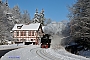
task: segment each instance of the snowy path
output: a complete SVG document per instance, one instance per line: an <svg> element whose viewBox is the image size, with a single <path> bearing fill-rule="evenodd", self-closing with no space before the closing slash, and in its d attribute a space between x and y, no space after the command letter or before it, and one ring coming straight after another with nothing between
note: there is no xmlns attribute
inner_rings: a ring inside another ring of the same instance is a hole
<svg viewBox="0 0 90 60"><path fill-rule="evenodd" d="M38 47L40 46L36 46L30 45L28 47L22 48L15 50L9 52L4 55L1 59L2 60L90 60L90 59L80 56L79 56L69 53L63 49L55 50L50 48L48 49L42 49Z"/></svg>
<svg viewBox="0 0 90 60"><path fill-rule="evenodd" d="M17 48L26 47L26 45L20 44L17 46L17 44L12 44L14 45L0 45L0 50L4 50Z"/></svg>

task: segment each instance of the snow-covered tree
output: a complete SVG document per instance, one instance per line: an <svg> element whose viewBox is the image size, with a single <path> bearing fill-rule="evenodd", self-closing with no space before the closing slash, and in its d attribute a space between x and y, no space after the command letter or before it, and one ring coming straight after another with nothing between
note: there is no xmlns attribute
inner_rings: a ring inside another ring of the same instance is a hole
<svg viewBox="0 0 90 60"><path fill-rule="evenodd" d="M65 29L66 25L62 22L53 22L51 23L46 26L45 25L44 31L46 34L57 35L62 35L62 31Z"/></svg>
<svg viewBox="0 0 90 60"><path fill-rule="evenodd" d="M45 19L44 14L44 10L42 8L42 10L39 15L37 8L36 11L34 15L33 22L36 23L42 23L40 24L44 25Z"/></svg>
<svg viewBox="0 0 90 60"><path fill-rule="evenodd" d="M47 25L51 23L52 21L50 18L49 19L45 19L44 25Z"/></svg>
<svg viewBox="0 0 90 60"><path fill-rule="evenodd" d="M71 7L70 8L70 13L69 17L71 21L70 22L71 26L70 29L71 27L71 32L72 40L76 41L75 42L80 44L81 45L88 47L90 47L90 0L77 0L77 2Z"/></svg>
<svg viewBox="0 0 90 60"><path fill-rule="evenodd" d="M31 21L30 20L30 16L27 10L26 9L22 15L22 19L21 23L25 24L26 23L30 23Z"/></svg>
<svg viewBox="0 0 90 60"><path fill-rule="evenodd" d="M24 16L22 19L22 15L18 6L17 5L13 7L15 8L10 8L8 3L7 0L5 1L7 2L2 2L1 0L0 5L0 42L4 42L6 40L13 40L13 37L10 31L11 31L14 25L14 24L18 23L22 23L22 20L23 22L26 18L27 23L29 21L29 17L28 13L25 12L23 15ZM26 15L25 16L25 14L26 14ZM24 18L25 18L25 19L24 20ZM24 23L25 23L25 22L24 21Z"/></svg>
<svg viewBox="0 0 90 60"><path fill-rule="evenodd" d="M2 2L2 3L0 3L0 40L3 41L8 38L7 37L9 37L10 33L9 31L10 31L10 28L9 27L11 27L11 24L10 24L12 22L8 21L6 14L9 11L9 7L7 6L6 3L4 3ZM8 26L10 26L8 27Z"/></svg>
<svg viewBox="0 0 90 60"><path fill-rule="evenodd" d="M20 9L18 5L17 5L15 6L14 6L12 10L12 13L13 17L12 15L14 23L14 24L22 22L21 21L21 14Z"/></svg>
<svg viewBox="0 0 90 60"><path fill-rule="evenodd" d="M40 23L39 18L38 10L36 8L36 11L34 15L33 22L34 23Z"/></svg>
<svg viewBox="0 0 90 60"><path fill-rule="evenodd" d="M42 11L41 11L39 20L42 25L44 25L45 19L44 14L44 10L42 8Z"/></svg>

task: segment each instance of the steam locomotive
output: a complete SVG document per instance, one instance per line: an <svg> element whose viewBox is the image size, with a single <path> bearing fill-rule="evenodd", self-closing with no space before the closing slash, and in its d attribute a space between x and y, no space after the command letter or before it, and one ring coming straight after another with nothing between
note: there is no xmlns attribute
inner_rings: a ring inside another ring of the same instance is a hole
<svg viewBox="0 0 90 60"><path fill-rule="evenodd" d="M43 37L41 39L41 48L50 48L51 43L51 39L49 39L50 35L48 34L47 34L43 35Z"/></svg>

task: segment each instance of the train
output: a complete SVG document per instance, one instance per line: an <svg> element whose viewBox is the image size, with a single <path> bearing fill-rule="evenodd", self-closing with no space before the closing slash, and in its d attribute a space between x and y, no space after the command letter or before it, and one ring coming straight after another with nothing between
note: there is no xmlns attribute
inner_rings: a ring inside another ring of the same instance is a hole
<svg viewBox="0 0 90 60"><path fill-rule="evenodd" d="M51 36L48 34L47 34L43 35L43 37L41 39L41 48L50 48L51 43L51 39L49 37Z"/></svg>

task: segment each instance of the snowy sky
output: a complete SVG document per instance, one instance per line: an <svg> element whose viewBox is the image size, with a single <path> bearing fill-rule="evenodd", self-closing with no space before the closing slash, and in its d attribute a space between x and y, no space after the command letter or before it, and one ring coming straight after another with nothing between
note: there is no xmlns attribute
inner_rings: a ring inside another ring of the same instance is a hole
<svg viewBox="0 0 90 60"><path fill-rule="evenodd" d="M39 12L40 12L42 8L45 10L45 16L46 18L50 18L54 21L58 21L56 22L63 20L68 20L67 16L69 12L68 11L68 10L67 6L70 5L75 4L73 3L77 0L8 0L9 5L11 8L15 6L15 5L19 5L19 6L21 10L21 11L26 10L30 13L30 17L33 18L35 11L36 7L37 8ZM6 0L2 0L4 1Z"/></svg>

